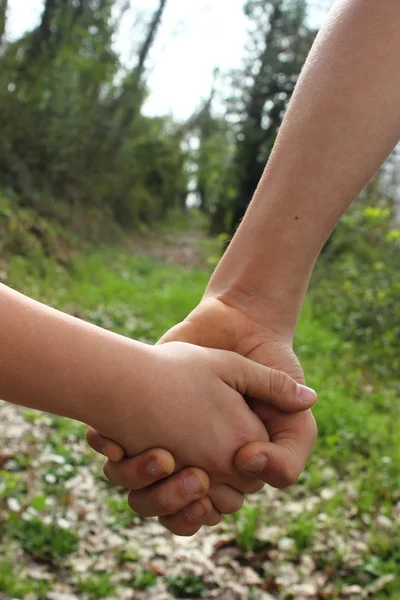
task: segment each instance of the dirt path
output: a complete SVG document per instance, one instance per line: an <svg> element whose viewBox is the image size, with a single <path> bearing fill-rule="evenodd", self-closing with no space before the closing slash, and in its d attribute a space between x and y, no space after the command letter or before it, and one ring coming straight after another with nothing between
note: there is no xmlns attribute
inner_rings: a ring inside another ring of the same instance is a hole
<svg viewBox="0 0 400 600"><path fill-rule="evenodd" d="M207 264L207 245L212 244L212 242L203 231L194 228L183 232L170 233L158 232L136 238L132 243L133 253L147 256L155 260L182 267L189 270L204 268Z"/></svg>

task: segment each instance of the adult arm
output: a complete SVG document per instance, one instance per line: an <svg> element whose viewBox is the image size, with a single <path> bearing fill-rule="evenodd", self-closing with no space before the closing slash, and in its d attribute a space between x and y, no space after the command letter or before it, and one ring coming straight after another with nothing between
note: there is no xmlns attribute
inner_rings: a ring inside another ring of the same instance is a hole
<svg viewBox="0 0 400 600"><path fill-rule="evenodd" d="M206 295L243 307L262 323L275 321L280 332L292 337L313 266L322 246L343 213L357 196L400 139L400 6L398 0L338 0L318 35L304 67L287 111L274 148L252 202L231 244L212 277Z"/></svg>

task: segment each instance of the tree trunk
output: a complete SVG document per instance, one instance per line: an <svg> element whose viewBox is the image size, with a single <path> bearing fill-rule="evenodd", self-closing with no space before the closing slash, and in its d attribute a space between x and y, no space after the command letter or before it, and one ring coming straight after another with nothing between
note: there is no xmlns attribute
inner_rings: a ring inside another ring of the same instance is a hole
<svg viewBox="0 0 400 600"><path fill-rule="evenodd" d="M7 11L8 5L8 0L0 0L0 44L2 43L5 32L6 26Z"/></svg>
<svg viewBox="0 0 400 600"><path fill-rule="evenodd" d="M121 139L123 134L133 121L138 103L137 101L145 68L145 64L154 41L166 7L167 0L160 0L158 8L155 12L150 22L144 41L139 51L138 62L128 81L124 87L123 91L118 101L119 106L127 105L119 125L117 138Z"/></svg>

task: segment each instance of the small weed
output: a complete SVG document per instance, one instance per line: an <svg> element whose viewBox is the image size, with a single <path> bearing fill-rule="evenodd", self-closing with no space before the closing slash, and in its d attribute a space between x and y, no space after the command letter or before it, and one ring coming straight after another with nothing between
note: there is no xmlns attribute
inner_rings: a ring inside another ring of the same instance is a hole
<svg viewBox="0 0 400 600"><path fill-rule="evenodd" d="M260 506L250 506L245 504L242 510L239 514L236 524L236 530L237 532L236 537L238 544L243 551L247 553L254 549L257 543L256 536L256 532L260 518Z"/></svg>
<svg viewBox="0 0 400 600"><path fill-rule="evenodd" d="M10 473L6 471L0 470L0 502L7 499L11 497L19 498L23 496L26 492L26 484L22 478L19 474Z"/></svg>
<svg viewBox="0 0 400 600"><path fill-rule="evenodd" d="M141 590L145 590L151 587L156 584L157 580L157 575L150 571L145 569L141 569L135 573L135 575L132 581L132 585L134 589Z"/></svg>
<svg viewBox="0 0 400 600"><path fill-rule="evenodd" d="M295 540L296 546L298 552L301 552L310 546L314 537L316 525L311 514L306 513L301 515L296 519L292 521L287 532L287 536Z"/></svg>
<svg viewBox="0 0 400 600"><path fill-rule="evenodd" d="M43 419L43 415L42 413L31 410L23 410L22 413L21 413L25 420L31 423L35 423L42 420Z"/></svg>
<svg viewBox="0 0 400 600"><path fill-rule="evenodd" d="M111 526L117 528L123 527L127 527L131 526L135 514L130 510L125 496L122 497L117 495L114 490L114 493L107 498L106 503L112 516Z"/></svg>
<svg viewBox="0 0 400 600"><path fill-rule="evenodd" d="M115 556L117 560L123 563L129 563L133 562L134 563L139 561L140 559L140 554L136 549L124 548L118 548L115 552Z"/></svg>
<svg viewBox="0 0 400 600"><path fill-rule="evenodd" d="M78 542L76 535L69 531L60 528L54 524L50 525L45 525L37 516L29 520L25 520L15 514L10 514L7 529L9 535L20 543L22 548L33 557L39 560L47 562L52 562L56 560L67 556L71 554L76 550Z"/></svg>
<svg viewBox="0 0 400 600"><path fill-rule="evenodd" d="M177 598L199 598L203 597L207 590L206 586L203 581L202 578L191 574L182 576L172 577L168 577L168 590Z"/></svg>
<svg viewBox="0 0 400 600"><path fill-rule="evenodd" d="M39 600L45 600L46 597L52 586L51 582L40 581L22 576L20 570L15 568L14 563L7 559L3 558L0 564L0 591L11 598L21 598L32 595Z"/></svg>
<svg viewBox="0 0 400 600"><path fill-rule="evenodd" d="M112 582L109 574L103 573L104 574L94 575L91 577L84 579L79 579L77 583L79 588L82 593L87 594L90 599L104 598L115 595L115 587Z"/></svg>

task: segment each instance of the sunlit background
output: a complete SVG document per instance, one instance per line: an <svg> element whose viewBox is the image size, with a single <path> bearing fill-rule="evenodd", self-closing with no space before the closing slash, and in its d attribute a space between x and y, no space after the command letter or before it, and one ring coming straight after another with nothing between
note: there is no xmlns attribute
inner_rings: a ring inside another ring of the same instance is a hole
<svg viewBox="0 0 400 600"><path fill-rule="evenodd" d="M242 0L197 0L193 1L181 0L170 0L164 14L162 27L150 54L148 66L149 71L148 82L150 94L144 108L148 114L170 114L179 119L187 119L209 93L212 83L212 75L215 68L225 72L240 65L244 54L247 26ZM138 38L141 34L141 26L157 6L157 0L138 0L131 3L134 8L126 11L119 30L114 39L115 46L124 64L131 66ZM10 8L8 30L10 37L18 37L38 24L44 0L10 0L9 4ZM329 0L310 0L309 5L309 23L319 27L333 2ZM115 13L125 3L121 1L116 3Z"/></svg>

